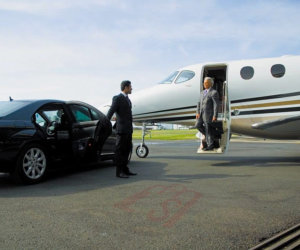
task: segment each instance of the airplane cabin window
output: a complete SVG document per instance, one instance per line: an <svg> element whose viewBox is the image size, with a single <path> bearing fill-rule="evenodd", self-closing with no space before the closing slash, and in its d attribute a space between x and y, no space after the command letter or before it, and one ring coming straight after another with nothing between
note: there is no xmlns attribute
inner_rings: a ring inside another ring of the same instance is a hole
<svg viewBox="0 0 300 250"><path fill-rule="evenodd" d="M284 65L280 64L276 64L272 66L271 69L271 73L273 77L278 78L282 77L285 73L285 69Z"/></svg>
<svg viewBox="0 0 300 250"><path fill-rule="evenodd" d="M247 80L251 79L254 75L254 71L253 67L249 66L246 66L242 68L240 72L241 77L245 80Z"/></svg>
<svg viewBox="0 0 300 250"><path fill-rule="evenodd" d="M187 70L185 70L181 72L177 78L175 82L176 83L181 83L187 81L191 79L195 76L195 72Z"/></svg>
<svg viewBox="0 0 300 250"><path fill-rule="evenodd" d="M159 83L162 84L169 84L173 82L173 81L176 77L179 72L180 71L176 71L174 72L164 80Z"/></svg>

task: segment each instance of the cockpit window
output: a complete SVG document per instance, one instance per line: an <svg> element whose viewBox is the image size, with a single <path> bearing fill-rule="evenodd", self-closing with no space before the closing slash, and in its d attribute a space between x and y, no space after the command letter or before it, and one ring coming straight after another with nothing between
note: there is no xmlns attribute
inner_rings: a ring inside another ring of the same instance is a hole
<svg viewBox="0 0 300 250"><path fill-rule="evenodd" d="M181 72L177 78L175 82L176 83L181 83L187 81L191 79L195 76L195 72L189 70L185 70Z"/></svg>
<svg viewBox="0 0 300 250"><path fill-rule="evenodd" d="M168 84L172 83L175 78L179 72L180 71L176 71L174 72L164 80L159 83L161 84Z"/></svg>

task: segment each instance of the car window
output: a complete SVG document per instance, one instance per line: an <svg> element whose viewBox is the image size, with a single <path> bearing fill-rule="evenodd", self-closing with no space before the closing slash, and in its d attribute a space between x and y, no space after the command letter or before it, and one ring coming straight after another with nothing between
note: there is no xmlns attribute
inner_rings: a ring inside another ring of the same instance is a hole
<svg viewBox="0 0 300 250"><path fill-rule="evenodd" d="M35 122L35 123L41 127L45 127L44 128L52 122L56 122L58 124L62 125L66 125L67 122L65 116L64 109L59 105L48 105L50 106L45 106L41 108L34 114Z"/></svg>
<svg viewBox="0 0 300 250"><path fill-rule="evenodd" d="M60 122L61 112L60 110L46 110L42 111L42 113L50 122L55 121Z"/></svg>
<svg viewBox="0 0 300 250"><path fill-rule="evenodd" d="M35 113L35 120L36 124L37 124L42 127L45 127L47 123L47 122L39 113Z"/></svg>
<svg viewBox="0 0 300 250"><path fill-rule="evenodd" d="M87 107L79 105L70 105L70 108L74 116L76 121L79 122L91 121L93 120L91 116L90 110Z"/></svg>
<svg viewBox="0 0 300 250"><path fill-rule="evenodd" d="M92 119L95 120L100 120L101 118L100 114L98 113L100 112L95 111L97 110L91 109Z"/></svg>
<svg viewBox="0 0 300 250"><path fill-rule="evenodd" d="M0 117L5 116L21 108L26 106L27 105L31 103L24 101L0 101Z"/></svg>

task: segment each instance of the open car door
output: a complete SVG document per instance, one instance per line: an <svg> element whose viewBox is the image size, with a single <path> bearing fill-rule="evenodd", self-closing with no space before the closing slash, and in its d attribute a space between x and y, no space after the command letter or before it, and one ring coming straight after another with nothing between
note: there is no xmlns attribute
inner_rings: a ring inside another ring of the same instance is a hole
<svg viewBox="0 0 300 250"><path fill-rule="evenodd" d="M198 150L198 153L205 154L222 154L226 152L228 148L230 137L231 116L230 101L228 94L227 71L227 65L221 64L216 65L207 65L203 68L202 81L206 77L212 77L215 83L214 83L213 87L219 94L220 99L219 101L219 105L218 120L215 122L213 122L214 131L215 135L215 143L216 147L213 151L208 151ZM203 91L203 89L200 90Z"/></svg>
<svg viewBox="0 0 300 250"><path fill-rule="evenodd" d="M69 107L74 117L75 121L72 126L72 148L74 156L78 159L81 159L89 161L96 161L101 154L103 146L106 140L112 131L112 127L110 121L103 114L96 110L93 110L92 107L86 106L82 104L69 104Z"/></svg>

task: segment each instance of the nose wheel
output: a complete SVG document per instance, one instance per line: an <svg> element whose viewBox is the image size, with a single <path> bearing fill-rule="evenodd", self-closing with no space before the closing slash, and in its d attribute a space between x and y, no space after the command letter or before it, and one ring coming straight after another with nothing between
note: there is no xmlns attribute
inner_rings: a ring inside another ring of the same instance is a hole
<svg viewBox="0 0 300 250"><path fill-rule="evenodd" d="M149 152L149 151L148 147L144 144L140 144L136 149L136 153L139 158L146 158Z"/></svg>
<svg viewBox="0 0 300 250"><path fill-rule="evenodd" d="M137 145L136 152L137 156L140 158L146 158L149 153L149 149L148 148L145 144L145 136L150 133L147 129L146 127L146 123L143 123L142 128L142 141L138 147Z"/></svg>

